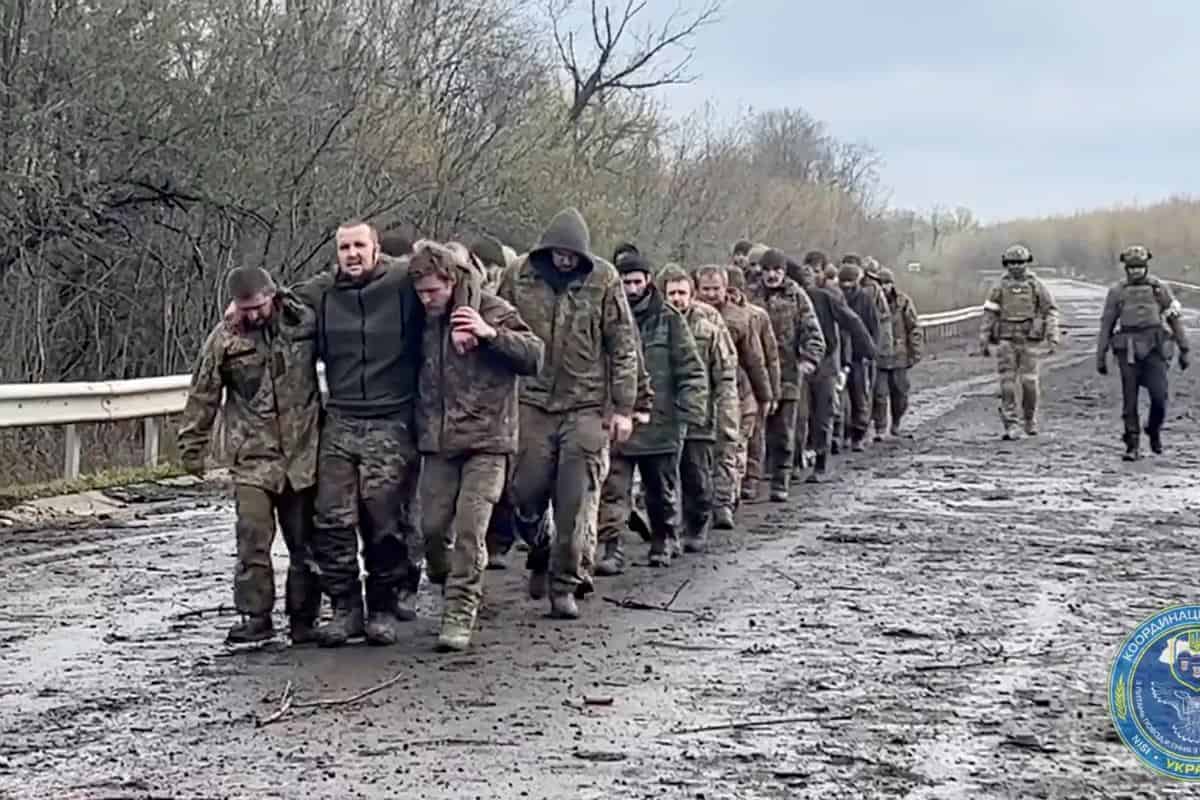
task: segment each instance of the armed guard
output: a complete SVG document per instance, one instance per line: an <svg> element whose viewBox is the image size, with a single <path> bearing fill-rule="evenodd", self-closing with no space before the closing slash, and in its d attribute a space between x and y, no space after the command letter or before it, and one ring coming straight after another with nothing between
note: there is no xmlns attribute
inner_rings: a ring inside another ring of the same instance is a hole
<svg viewBox="0 0 1200 800"><path fill-rule="evenodd" d="M1182 321L1181 308L1167 284L1149 273L1150 250L1140 244L1126 248L1120 256L1127 278L1110 288L1102 315L1097 343L1097 370L1102 375L1107 375L1107 353L1111 349L1116 356L1120 370L1123 401L1124 441L1127 448L1123 460L1132 461L1139 459L1141 434L1138 406L1139 388L1145 387L1150 397L1150 409L1146 427L1151 449L1156 455L1162 452L1161 428L1166 414L1168 391L1167 369L1172 356L1177 348L1179 368L1186 370L1189 365L1189 345Z"/></svg>
<svg viewBox="0 0 1200 800"><path fill-rule="evenodd" d="M1029 269L1034 257L1028 247L1015 243L1002 253L1002 264L1006 271L999 284L990 290L984 304L984 313L979 335L981 356L990 356L992 346L996 346L997 364L1000 382L1000 413L1004 426L1003 439L1014 440L1018 431L1017 388L1020 384L1021 402L1026 435L1038 435L1037 409L1039 400L1039 345L1046 343L1051 353L1057 348L1059 341L1059 311L1052 295L1045 286Z"/></svg>

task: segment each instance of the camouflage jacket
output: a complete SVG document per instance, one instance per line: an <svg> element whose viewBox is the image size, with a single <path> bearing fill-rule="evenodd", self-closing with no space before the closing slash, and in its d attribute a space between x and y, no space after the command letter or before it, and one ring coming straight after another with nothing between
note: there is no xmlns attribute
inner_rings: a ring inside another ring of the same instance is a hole
<svg viewBox="0 0 1200 800"><path fill-rule="evenodd" d="M875 338L876 352L876 360L882 363L894 355L895 339L891 307L881 286L871 280L863 280L862 290L874 307L876 317L878 321L878 331Z"/></svg>
<svg viewBox="0 0 1200 800"><path fill-rule="evenodd" d="M1168 284L1153 276L1148 276L1145 281L1133 284L1125 279L1117 283L1108 290L1098 333L1096 358L1098 366L1105 364L1107 353L1110 349L1120 357L1130 361L1140 360L1155 350L1169 362L1175 346L1186 353L1189 349L1189 342L1183 325L1181 305L1175 298ZM1127 303L1131 306L1144 302L1147 307L1142 309L1125 308Z"/></svg>
<svg viewBox="0 0 1200 800"><path fill-rule="evenodd" d="M632 307L638 326L644 360L653 391L653 407L649 424L636 426L630 439L616 446L617 452L631 456L678 453L689 426L703 426L708 420L708 383L707 374L688 324L677 311L663 300L662 295L651 286L645 296Z"/></svg>
<svg viewBox="0 0 1200 800"><path fill-rule="evenodd" d="M767 368L762 342L751 320L751 313L747 307L728 301L719 309L729 331L736 350L738 365L738 392L743 415L755 413L758 409L772 401L774 397L770 374Z"/></svg>
<svg viewBox="0 0 1200 800"><path fill-rule="evenodd" d="M418 448L423 453L453 456L475 453L516 454L518 442L518 376L536 375L542 366L544 344L531 331L509 303L460 280L450 309L441 317L427 317L425 321L415 414ZM451 342L449 319L452 308L468 304L477 309L483 319L497 330L496 338L479 342L478 347L464 354L458 353Z"/></svg>
<svg viewBox="0 0 1200 800"><path fill-rule="evenodd" d="M315 313L289 291L279 290L274 316L264 329L241 333L224 321L217 325L207 338L196 361L178 439L181 460L187 469L202 467L217 413L222 408L233 481L280 493L288 484L295 489L306 489L315 483L320 405L316 368L315 340L316 322Z"/></svg>
<svg viewBox="0 0 1200 800"><path fill-rule="evenodd" d="M740 405L737 393L737 356L731 336L719 312L711 306L698 301L694 301L684 316L690 328L701 360L705 367L708 390L708 403L704 424L688 427L686 439L694 441L716 441L723 444L735 443L738 439L740 422Z"/></svg>
<svg viewBox="0 0 1200 800"><path fill-rule="evenodd" d="M554 414L589 407L604 408L610 401L614 412L632 417L638 398L638 341L635 327L617 269L597 257L570 275L554 274L555 267L537 258L537 251L513 264L503 274L498 295L513 305L534 333L545 342L545 361L539 375L521 380L520 400Z"/></svg>
<svg viewBox="0 0 1200 800"><path fill-rule="evenodd" d="M878 366L885 369L907 369L915 365L921 360L923 353L923 333L920 327L919 318L914 303L908 295L896 290L894 301L890 301L891 319L891 328L893 336L893 350L891 354L879 353Z"/></svg>
<svg viewBox="0 0 1200 800"><path fill-rule="evenodd" d="M778 341L775 336L768 312L743 297L736 305L745 309L748 315L752 333L759 341L762 350L771 390L770 396L771 402L780 399L782 393Z"/></svg>
<svg viewBox="0 0 1200 800"><path fill-rule="evenodd" d="M1059 322L1059 311L1052 295L1042 282L1031 272L1018 279L1007 274L1002 277L999 284L990 289L983 305L983 315L979 336L981 344L995 343L1004 340L1040 342L1044 340L1055 346L1060 339Z"/></svg>
<svg viewBox="0 0 1200 800"><path fill-rule="evenodd" d="M821 363L825 349L824 338L810 299L800 286L790 279L785 278L781 287L770 288L761 283L754 285L752 300L769 314L778 345L781 382L780 400L794 400L799 398L802 381L800 361L807 362L814 369Z"/></svg>

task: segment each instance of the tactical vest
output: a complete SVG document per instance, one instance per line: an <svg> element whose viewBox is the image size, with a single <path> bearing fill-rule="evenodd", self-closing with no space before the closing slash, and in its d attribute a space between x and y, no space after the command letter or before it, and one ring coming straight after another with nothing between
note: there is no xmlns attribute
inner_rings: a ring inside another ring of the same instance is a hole
<svg viewBox="0 0 1200 800"><path fill-rule="evenodd" d="M1155 286L1151 283L1147 283L1126 284L1123 288L1121 298L1120 326L1122 331L1128 331L1160 326L1161 311L1155 292Z"/></svg>
<svg viewBox="0 0 1200 800"><path fill-rule="evenodd" d="M1001 303L1002 307L1001 319L1005 322L1024 322L1033 320L1037 315L1037 301L1035 284L1031 281L1020 281L1004 282L1002 289Z"/></svg>

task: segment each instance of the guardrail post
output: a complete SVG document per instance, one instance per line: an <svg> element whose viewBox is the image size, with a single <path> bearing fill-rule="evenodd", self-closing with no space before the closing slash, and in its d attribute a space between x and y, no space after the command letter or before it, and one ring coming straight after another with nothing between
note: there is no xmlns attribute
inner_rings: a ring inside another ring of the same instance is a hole
<svg viewBox="0 0 1200 800"><path fill-rule="evenodd" d="M80 441L77 426L69 423L65 428L65 445L64 478L68 480L73 480L78 478L80 474Z"/></svg>
<svg viewBox="0 0 1200 800"><path fill-rule="evenodd" d="M156 417L145 417L143 421L143 441L144 465L148 467L157 467L159 460L160 420Z"/></svg>

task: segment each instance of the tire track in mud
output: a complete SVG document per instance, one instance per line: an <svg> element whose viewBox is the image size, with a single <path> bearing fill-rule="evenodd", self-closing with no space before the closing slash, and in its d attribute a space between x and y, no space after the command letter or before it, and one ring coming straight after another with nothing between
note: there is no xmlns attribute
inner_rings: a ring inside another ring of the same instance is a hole
<svg viewBox="0 0 1200 800"><path fill-rule="evenodd" d="M438 598L424 596L422 616L395 649L225 651L218 643L228 620L207 617L172 626L166 618L176 610L228 603L233 546L229 508L161 522L163 535L114 541L109 552L74 551L69 559L2 563L12 586L0 633L22 637L1 661L0 791L69 797L164 794L342 797L993 797L1170 795L1111 738L1103 705L1106 668L1083 674L1059 640L1086 641L1105 654L1149 610L1165 603L1160 566L1138 554L1164 548L1185 574L1200 565L1185 539L1170 543L1170 532L1194 526L1195 461L1178 454L1197 444L1190 431L1170 431L1167 458L1120 466L1118 387L1089 377L1074 344L1046 379L1046 432L1037 440L1000 444L994 401L986 397L994 362L949 354L922 365L913 382L943 385L917 393L913 414L921 439L895 441L836 461L838 483L794 490L792 504L748 507L732 535L717 535L712 552L662 572L639 568L599 584L599 594L663 604L688 579L671 613L620 609L593 596L577 624L547 621L542 606L523 598L521 574L489 572L487 604L476 647L460 657L431 654ZM253 716L271 712L286 680L304 697L350 695L400 672L402 683L361 703L256 729ZM740 730L671 734L675 729L781 716L814 720ZM1195 384L1173 372L1176 428L1190 412ZM1141 508L1149 480L1167 485L1153 515ZM612 706L584 706L583 697L613 698ZM983 662L957 671L943 665Z"/></svg>

